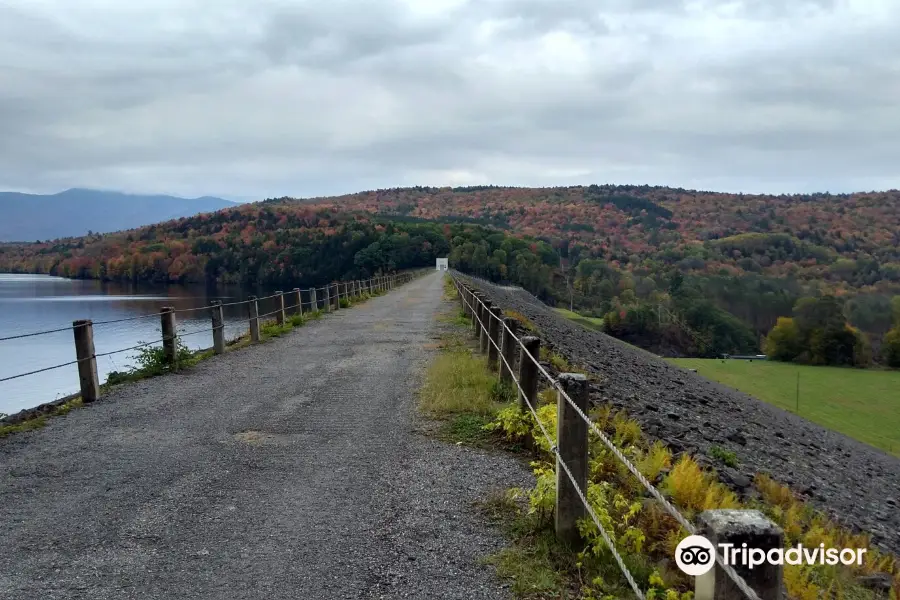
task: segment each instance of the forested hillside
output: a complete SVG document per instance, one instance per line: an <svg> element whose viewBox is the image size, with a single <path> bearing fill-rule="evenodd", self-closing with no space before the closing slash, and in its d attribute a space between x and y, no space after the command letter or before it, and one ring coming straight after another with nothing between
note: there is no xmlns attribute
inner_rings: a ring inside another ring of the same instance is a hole
<svg viewBox="0 0 900 600"><path fill-rule="evenodd" d="M870 343L858 356L880 356L879 345L892 323L891 298L900 292L900 192L845 195L783 196L742 196L653 187L593 186L541 189L487 187L390 189L324 199L281 198L120 233L34 244L0 246L0 270L57 274L72 277L166 281L221 281L246 284L307 285L342 276L365 276L381 271L433 265L436 257L450 255L452 266L494 280L518 283L551 304L570 304L588 314L603 317L608 332L664 354L713 356L723 352L757 352L780 317L791 317L801 298L835 297L848 325Z"/></svg>
<svg viewBox="0 0 900 600"><path fill-rule="evenodd" d="M643 266L674 265L684 272L744 274L749 273L819 281L836 292L877 287L881 284L900 284L900 191L833 195L829 194L769 196L728 194L648 186L598 186L555 188L464 187L460 188L400 188L365 192L346 196L305 200L311 202L382 213L432 219L446 217L462 218L529 236L557 240L561 253L575 261L583 257L600 258L629 270Z"/></svg>

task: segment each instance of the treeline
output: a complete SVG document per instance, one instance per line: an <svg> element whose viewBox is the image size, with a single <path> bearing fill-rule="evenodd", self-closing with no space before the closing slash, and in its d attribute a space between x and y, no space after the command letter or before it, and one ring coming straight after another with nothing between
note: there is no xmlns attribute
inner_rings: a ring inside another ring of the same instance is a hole
<svg viewBox="0 0 900 600"><path fill-rule="evenodd" d="M367 216L336 214L325 211L285 212L269 206L219 212L160 224L118 234L62 240L47 244L10 245L0 248L0 271L42 273L66 277L122 281L179 283L200 282L234 283L247 286L316 285L342 277L361 278L402 269L434 265L437 257L447 256L450 251L450 237L443 227L463 229L459 226L381 221Z"/></svg>
<svg viewBox="0 0 900 600"><path fill-rule="evenodd" d="M685 249L664 248L651 259L625 255L612 260L588 253L584 247L551 238L518 237L459 218L438 217L436 221L410 215L387 217L364 212L348 213L311 204L273 202L248 206L182 219L121 233L60 240L49 243L0 246L0 270L96 279L159 282L223 282L249 286L314 286L343 276L361 278L396 270L435 265L435 258L449 256L452 267L496 281L520 285L551 305L571 306L587 315L602 317L608 333L661 354L712 357L722 354L757 353L765 346L782 359L825 364L863 364L882 357L887 364L900 363L900 333L891 316L891 296L884 294L861 294L832 301L824 282L793 277L773 277L750 270L711 273L686 267L685 259L704 260L698 255L684 256ZM773 246L754 234L717 240L724 252L738 252L751 260L782 260L817 251L816 247L781 236ZM825 303L813 310L810 300ZM816 322L810 315L827 315Z"/></svg>
<svg viewBox="0 0 900 600"><path fill-rule="evenodd" d="M561 253L546 241L513 238L502 233L481 231L464 239L453 240L451 266L499 282L518 284L551 305L570 306L589 316L602 317L607 333L660 354L715 357L725 354L755 354L765 350L774 352L773 359L819 364L866 366L876 359L895 367L900 360L900 300L894 299L894 330L891 326L891 297L879 295L863 295L837 301L814 282L805 282L792 278L773 278L753 273L745 275L684 273L681 269L658 265L656 270L641 267L629 272L599 258L570 258L565 265ZM777 326L782 328L791 315L800 315L801 333L794 336L788 353L776 352L766 336Z"/></svg>
<svg viewBox="0 0 900 600"><path fill-rule="evenodd" d="M802 298L794 305L791 317L781 317L766 338L765 348L770 358L780 361L817 365L850 366L863 367L870 365L873 358L872 350L868 337L848 322L843 301L833 296L827 295L820 298ZM900 368L900 296L893 298L893 327L884 337L881 347L881 353L886 365Z"/></svg>

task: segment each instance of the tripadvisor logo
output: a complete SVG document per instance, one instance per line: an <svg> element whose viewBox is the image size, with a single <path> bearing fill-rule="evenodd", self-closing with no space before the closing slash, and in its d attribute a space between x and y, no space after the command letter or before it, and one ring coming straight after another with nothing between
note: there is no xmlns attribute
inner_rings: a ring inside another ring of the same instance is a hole
<svg viewBox="0 0 900 600"><path fill-rule="evenodd" d="M805 547L801 544L790 548L775 548L767 550L749 547L745 542L739 546L732 543L720 543L717 548L704 536L692 535L683 539L678 545L675 552L676 565L687 575L700 576L712 569L715 561L715 554L717 549L724 564L730 566L741 566L750 569L764 564L781 565L825 565L834 566L838 564L859 566L863 564L863 557L867 549L842 548L844 549L826 548L823 543L816 547Z"/></svg>
<svg viewBox="0 0 900 600"><path fill-rule="evenodd" d="M692 576L699 576L705 574L712 568L715 558L715 549L713 545L707 538L697 535L690 535L682 540L677 546L675 554L676 565L685 573Z"/></svg>

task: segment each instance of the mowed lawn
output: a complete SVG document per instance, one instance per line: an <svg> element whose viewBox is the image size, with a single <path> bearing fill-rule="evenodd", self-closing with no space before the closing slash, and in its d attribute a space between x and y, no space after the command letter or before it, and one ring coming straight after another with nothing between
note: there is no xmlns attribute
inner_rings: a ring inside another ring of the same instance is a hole
<svg viewBox="0 0 900 600"><path fill-rule="evenodd" d="M684 368L697 369L698 374L734 388L829 428L894 454L900 457L900 371L866 370L847 368L805 366L786 363L762 361L703 359L670 359L673 363ZM798 373L800 378L799 411L797 407L797 381Z"/></svg>
<svg viewBox="0 0 900 600"><path fill-rule="evenodd" d="M563 308L554 308L555 311L564 317L580 324L589 329L598 330L602 330L604 321L602 318L588 317Z"/></svg>

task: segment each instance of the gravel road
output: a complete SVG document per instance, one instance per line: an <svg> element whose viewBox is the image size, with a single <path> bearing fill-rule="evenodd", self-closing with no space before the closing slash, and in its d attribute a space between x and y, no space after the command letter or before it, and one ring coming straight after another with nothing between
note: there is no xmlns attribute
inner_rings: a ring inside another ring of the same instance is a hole
<svg viewBox="0 0 900 600"><path fill-rule="evenodd" d="M676 451L707 453L712 444L735 452L740 462L737 469L719 468L722 479L743 494L753 493L749 482L756 472L767 472L803 495L807 500L847 526L870 532L875 543L900 555L900 459L732 389L707 380L700 375L672 365L654 355L598 332L590 331L562 317L521 288L497 286L480 280L469 280L501 306L521 312L540 329L542 337L557 347L562 354L604 380L592 390L592 399L621 406L642 423L645 431L667 442Z"/></svg>
<svg viewBox="0 0 900 600"><path fill-rule="evenodd" d="M507 598L507 591L481 559L504 545L499 533L481 521L471 504L497 488L527 484L527 469L510 457L443 444L420 434L413 400L434 334L433 317L442 304L441 274L433 273L363 305L327 316L276 340L214 358L189 371L123 386L95 405L52 420L45 429L0 440L0 599L170 599Z"/></svg>

